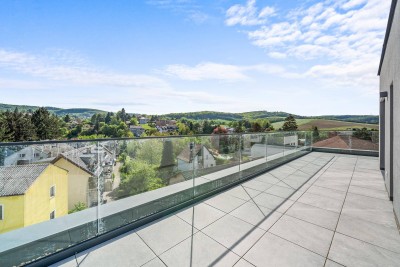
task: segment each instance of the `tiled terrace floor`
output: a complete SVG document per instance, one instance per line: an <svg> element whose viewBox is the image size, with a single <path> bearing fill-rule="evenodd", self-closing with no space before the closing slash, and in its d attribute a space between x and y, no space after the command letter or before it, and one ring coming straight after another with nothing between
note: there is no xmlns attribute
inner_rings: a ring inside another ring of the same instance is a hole
<svg viewBox="0 0 400 267"><path fill-rule="evenodd" d="M100 245L54 266L147 266L315 266L400 266L400 238L393 214L391 202L388 200L377 158L357 156L349 156L314 152L255 178L250 181L209 199L192 207Z"/></svg>

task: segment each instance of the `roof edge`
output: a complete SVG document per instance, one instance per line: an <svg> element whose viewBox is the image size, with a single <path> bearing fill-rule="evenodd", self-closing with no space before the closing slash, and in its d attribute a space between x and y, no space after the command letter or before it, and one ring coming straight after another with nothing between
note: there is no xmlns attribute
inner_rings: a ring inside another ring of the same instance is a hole
<svg viewBox="0 0 400 267"><path fill-rule="evenodd" d="M393 22L393 20L397 4L397 0L392 0L392 2L388 20L386 32L382 50L380 62L378 72L378 76L380 76L383 63L386 51L387 44L390 34Z"/></svg>

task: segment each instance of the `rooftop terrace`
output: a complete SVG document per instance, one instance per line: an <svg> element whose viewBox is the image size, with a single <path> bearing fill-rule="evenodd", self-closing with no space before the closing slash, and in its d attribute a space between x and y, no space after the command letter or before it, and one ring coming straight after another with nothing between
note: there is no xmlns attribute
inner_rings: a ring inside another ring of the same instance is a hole
<svg viewBox="0 0 400 267"><path fill-rule="evenodd" d="M181 210L129 232L55 264L52 266L226 266L400 266L400 238L393 211L392 203L388 199L377 157L312 152L260 175L185 209Z"/></svg>

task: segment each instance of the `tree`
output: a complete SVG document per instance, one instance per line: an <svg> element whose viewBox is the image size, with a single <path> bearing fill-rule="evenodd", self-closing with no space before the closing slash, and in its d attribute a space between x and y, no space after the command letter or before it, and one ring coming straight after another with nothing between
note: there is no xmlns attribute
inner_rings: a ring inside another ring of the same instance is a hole
<svg viewBox="0 0 400 267"><path fill-rule="evenodd" d="M360 139L367 140L372 140L372 135L371 131L368 131L368 129L364 127L365 128L359 129L352 129L356 131L353 132L353 136Z"/></svg>
<svg viewBox="0 0 400 267"><path fill-rule="evenodd" d="M130 120L130 124L134 126L137 126L138 125L138 121L136 117L132 117Z"/></svg>
<svg viewBox="0 0 400 267"><path fill-rule="evenodd" d="M105 118L105 123L108 124L111 122L112 116L113 114L110 112L108 112Z"/></svg>
<svg viewBox="0 0 400 267"><path fill-rule="evenodd" d="M58 139L61 135L60 130L60 122L58 118L54 115L49 112L46 108L42 107L41 107L34 112L31 119L33 124L35 125L36 133L37 138L40 140Z"/></svg>
<svg viewBox="0 0 400 267"><path fill-rule="evenodd" d="M65 114L64 121L64 122L68 123L71 122L71 119L68 113L66 116Z"/></svg>
<svg viewBox="0 0 400 267"><path fill-rule="evenodd" d="M220 126L218 126L213 130L213 134L227 134L227 132L226 128L223 128L225 127L218 125Z"/></svg>
<svg viewBox="0 0 400 267"><path fill-rule="evenodd" d="M30 115L19 112L17 108L13 112L7 111L1 114L0 119L0 137L2 141L8 141L12 142L36 140L35 126L32 124Z"/></svg>
<svg viewBox="0 0 400 267"><path fill-rule="evenodd" d="M257 122L253 122L252 125L251 131L254 132L262 132L262 127L259 122L255 121Z"/></svg>
<svg viewBox="0 0 400 267"><path fill-rule="evenodd" d="M163 148L161 162L160 167L167 167L175 165L175 160L173 156L173 144L171 140L165 140L163 144Z"/></svg>
<svg viewBox="0 0 400 267"><path fill-rule="evenodd" d="M312 127L312 132L313 130L312 134L314 142L319 140L320 136L319 130L317 126L313 126L315 127Z"/></svg>
<svg viewBox="0 0 400 267"><path fill-rule="evenodd" d="M128 157L123 165L120 169L121 175L121 181L118 193L119 197L123 197L135 195L140 193L157 189L163 187L164 185L161 179L157 177L157 173L154 166L142 161L138 160L132 160Z"/></svg>
<svg viewBox="0 0 400 267"><path fill-rule="evenodd" d="M285 120L285 121L282 127L283 131L296 131L298 128L297 123L295 119L292 115L289 115Z"/></svg>

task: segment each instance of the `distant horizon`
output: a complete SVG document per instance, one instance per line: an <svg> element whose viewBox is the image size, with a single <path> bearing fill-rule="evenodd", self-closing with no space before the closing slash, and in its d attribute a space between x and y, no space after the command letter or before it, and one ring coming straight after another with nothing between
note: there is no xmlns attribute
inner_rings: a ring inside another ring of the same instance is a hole
<svg viewBox="0 0 400 267"><path fill-rule="evenodd" d="M240 112L227 111L209 110L202 110L182 112L172 112L156 113L150 114L152 113L147 113L133 112L128 110L123 107L120 108L116 110L105 110L93 108L80 107L62 108L64 107L54 106L42 106L27 104L16 104L4 103L0 103L0 105L2 104L14 106L26 106L41 107L50 108L67 109L65 110L72 109L87 109L96 110L104 112L111 112L115 113L119 111L123 108L124 108L126 112L130 114L134 114L149 115L149 116L156 115L158 116L172 114L172 113L183 114L188 113L211 112L227 113L234 114L239 114L251 112L259 112L263 111L268 112L279 112L286 113L294 115L307 117L330 116L347 116L345 115L354 116L379 116L379 114L329 114L311 115L307 115L292 113L282 110L270 110L266 109L260 110L251 110Z"/></svg>
<svg viewBox="0 0 400 267"><path fill-rule="evenodd" d="M117 110L123 107L130 112L152 114L190 112L201 110L217 110L223 112L244 112L250 110L282 110L286 112L306 116L317 114L379 114L379 79L377 75L391 0L295 0L291 1L265 0L140 0L97 1L5 0L0 2L0 16L2 20L0 30L0 86L1 102L67 108L79 106L103 110Z"/></svg>

